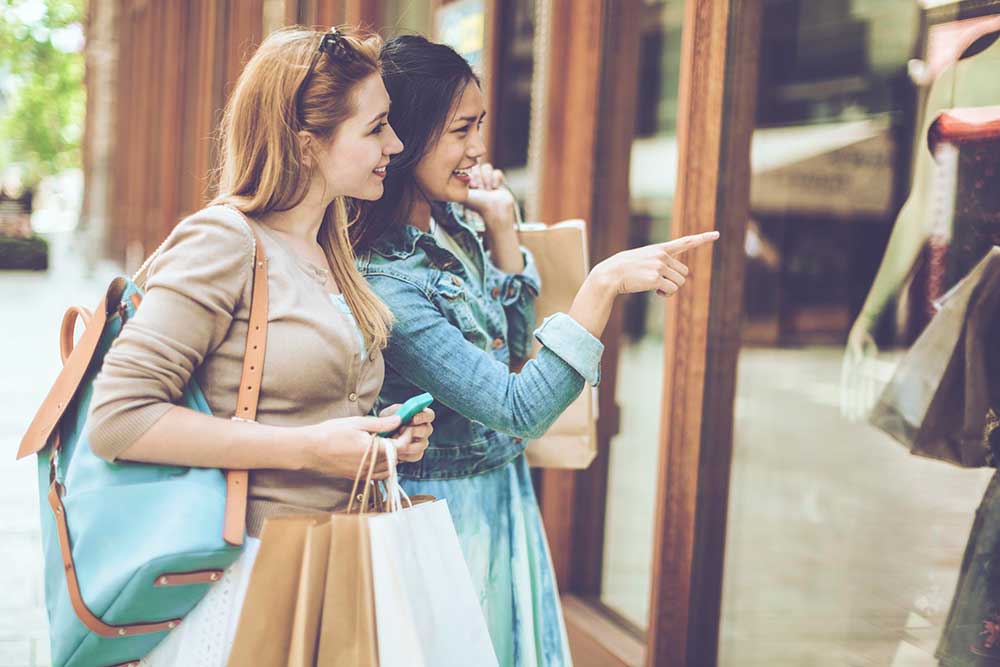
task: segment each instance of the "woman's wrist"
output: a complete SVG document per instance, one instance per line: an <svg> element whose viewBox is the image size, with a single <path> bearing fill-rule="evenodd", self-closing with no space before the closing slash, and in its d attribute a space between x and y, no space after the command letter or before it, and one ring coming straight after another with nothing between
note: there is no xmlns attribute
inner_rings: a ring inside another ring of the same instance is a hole
<svg viewBox="0 0 1000 667"><path fill-rule="evenodd" d="M487 231L503 233L509 232L516 233L516 218L514 207L517 204L511 203L507 205L493 206L479 214L482 219Z"/></svg>
<svg viewBox="0 0 1000 667"><path fill-rule="evenodd" d="M854 335L859 335L863 333L869 333L874 327L877 318L862 310L856 318L854 323L851 328L851 333Z"/></svg>
<svg viewBox="0 0 1000 667"><path fill-rule="evenodd" d="M491 256L495 265L502 271L509 274L515 274L523 272L525 268L525 261L521 251L518 233L512 217L509 221L494 223L489 222L485 218L487 243L491 251Z"/></svg>
<svg viewBox="0 0 1000 667"><path fill-rule="evenodd" d="M618 291L616 281L610 276L598 265L587 277L577 294L568 313L573 319L596 338L600 338L609 318L615 297Z"/></svg>
<svg viewBox="0 0 1000 667"><path fill-rule="evenodd" d="M318 436L318 429L311 425L309 426L287 427L279 427L274 448L278 455L277 468L294 471L313 469L317 458L316 452L323 444Z"/></svg>
<svg viewBox="0 0 1000 667"><path fill-rule="evenodd" d="M606 270L603 263L599 263L590 272L585 279L582 287L580 291L581 293L585 290L595 298L605 301L612 301L617 296L619 291L616 277Z"/></svg>

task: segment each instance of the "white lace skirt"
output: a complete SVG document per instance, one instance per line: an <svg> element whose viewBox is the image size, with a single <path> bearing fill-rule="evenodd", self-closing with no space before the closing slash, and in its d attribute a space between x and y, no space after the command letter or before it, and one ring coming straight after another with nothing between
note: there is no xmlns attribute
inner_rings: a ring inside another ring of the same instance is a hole
<svg viewBox="0 0 1000 667"><path fill-rule="evenodd" d="M246 537L242 555L225 572L220 580L211 586L207 594L185 618L183 623L173 631L140 662L140 667L225 667L235 636L242 606L255 559L261 542L256 538Z"/></svg>

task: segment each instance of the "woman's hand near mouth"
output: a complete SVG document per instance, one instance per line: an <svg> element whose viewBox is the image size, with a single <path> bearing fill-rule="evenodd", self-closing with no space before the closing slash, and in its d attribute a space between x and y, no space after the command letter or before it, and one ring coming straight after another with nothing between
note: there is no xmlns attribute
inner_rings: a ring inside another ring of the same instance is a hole
<svg viewBox="0 0 1000 667"><path fill-rule="evenodd" d="M503 172L494 168L489 162L466 169L470 179L468 195L465 205L480 215L486 227L486 243L491 252L491 257L495 265L502 271L509 273L518 273L524 270L524 260L521 252L515 224L517 203L511 192L506 188Z"/></svg>

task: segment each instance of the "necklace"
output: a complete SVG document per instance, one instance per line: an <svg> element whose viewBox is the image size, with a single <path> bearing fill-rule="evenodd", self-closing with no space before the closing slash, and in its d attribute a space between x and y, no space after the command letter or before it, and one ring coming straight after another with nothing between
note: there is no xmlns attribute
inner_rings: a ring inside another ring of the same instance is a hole
<svg viewBox="0 0 1000 667"><path fill-rule="evenodd" d="M310 262L296 255L299 264L304 269L308 276L320 285L325 286L330 282L332 275L328 269L321 268Z"/></svg>

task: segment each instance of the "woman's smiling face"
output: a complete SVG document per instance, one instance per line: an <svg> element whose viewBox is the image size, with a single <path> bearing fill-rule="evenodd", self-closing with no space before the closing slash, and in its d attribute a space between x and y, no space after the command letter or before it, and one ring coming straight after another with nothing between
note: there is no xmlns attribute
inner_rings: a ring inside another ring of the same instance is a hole
<svg viewBox="0 0 1000 667"><path fill-rule="evenodd" d="M324 180L327 192L365 200L376 200L383 195L383 181L391 156L400 152L403 146L387 121L390 101L381 77L377 74L373 74L356 86L353 92L354 113L338 125L329 142L318 151L317 159L318 175Z"/></svg>
<svg viewBox="0 0 1000 667"><path fill-rule="evenodd" d="M469 190L469 176L465 171L476 165L487 150L481 132L485 112L483 96L479 87L474 81L465 85L458 102L447 118L439 137L417 164L414 174L417 185L424 196L431 201L443 201L466 202Z"/></svg>

